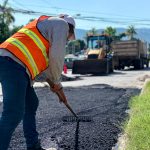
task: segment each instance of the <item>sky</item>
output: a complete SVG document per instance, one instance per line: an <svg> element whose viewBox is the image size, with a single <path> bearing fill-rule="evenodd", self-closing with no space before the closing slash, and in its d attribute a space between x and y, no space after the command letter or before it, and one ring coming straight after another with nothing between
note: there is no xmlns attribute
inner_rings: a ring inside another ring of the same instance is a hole
<svg viewBox="0 0 150 150"><path fill-rule="evenodd" d="M15 10L19 10L24 11L22 10L33 11L37 13L35 14L30 14L16 13L14 14L15 18L15 25L25 25L30 19L37 18L41 15L55 15L62 14L62 13L71 15L76 18L75 19L76 23L76 28L90 30L91 28L102 29L107 28L105 27L111 26L115 28L118 27L122 27L126 28L132 24L135 28L139 28L143 27L148 28L150 27L150 0L96 0L8 0L8 5L15 9ZM0 0L0 4L1 4L5 1L4 0Z"/></svg>

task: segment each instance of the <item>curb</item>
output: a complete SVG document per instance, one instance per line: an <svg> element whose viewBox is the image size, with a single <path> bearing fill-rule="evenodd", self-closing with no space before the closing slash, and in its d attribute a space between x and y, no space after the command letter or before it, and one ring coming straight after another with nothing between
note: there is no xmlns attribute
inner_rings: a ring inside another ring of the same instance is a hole
<svg viewBox="0 0 150 150"><path fill-rule="evenodd" d="M145 81L140 94L141 95L144 93L146 85L149 83L150 83L150 78L147 78Z"/></svg>

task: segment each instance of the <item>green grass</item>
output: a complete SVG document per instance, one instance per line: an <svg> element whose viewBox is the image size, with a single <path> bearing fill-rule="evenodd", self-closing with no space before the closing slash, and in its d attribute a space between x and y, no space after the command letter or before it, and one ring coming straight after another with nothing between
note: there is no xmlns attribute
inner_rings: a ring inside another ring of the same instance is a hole
<svg viewBox="0 0 150 150"><path fill-rule="evenodd" d="M141 95L133 97L130 102L130 108L131 112L128 120L125 124L125 133L127 136L126 146L126 150L150 150L150 82L149 82L145 85L143 93Z"/></svg>

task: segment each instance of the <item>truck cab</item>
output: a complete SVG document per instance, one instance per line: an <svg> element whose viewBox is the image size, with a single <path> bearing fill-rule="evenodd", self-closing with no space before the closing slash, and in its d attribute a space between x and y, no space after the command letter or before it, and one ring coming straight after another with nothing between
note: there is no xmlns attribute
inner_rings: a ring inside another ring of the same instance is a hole
<svg viewBox="0 0 150 150"><path fill-rule="evenodd" d="M89 35L87 38L87 47L88 47L87 51L88 59L102 59L107 57L107 53L109 53L111 49L110 47L111 41L112 43L112 38L110 36L106 35Z"/></svg>

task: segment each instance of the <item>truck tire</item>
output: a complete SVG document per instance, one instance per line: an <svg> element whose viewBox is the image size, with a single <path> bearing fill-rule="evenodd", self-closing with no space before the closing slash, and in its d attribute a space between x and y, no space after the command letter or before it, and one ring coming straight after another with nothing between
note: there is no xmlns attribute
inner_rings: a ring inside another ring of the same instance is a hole
<svg viewBox="0 0 150 150"><path fill-rule="evenodd" d="M146 67L149 68L149 60L146 60Z"/></svg>
<svg viewBox="0 0 150 150"><path fill-rule="evenodd" d="M140 69L144 69L144 59L141 59L140 64Z"/></svg>
<svg viewBox="0 0 150 150"><path fill-rule="evenodd" d="M107 62L106 69L106 74L109 74L110 70L109 64L110 64L108 60L107 60L106 64Z"/></svg>
<svg viewBox="0 0 150 150"><path fill-rule="evenodd" d="M135 61L134 65L134 69L143 69L144 67L144 63L142 59L139 59Z"/></svg>

